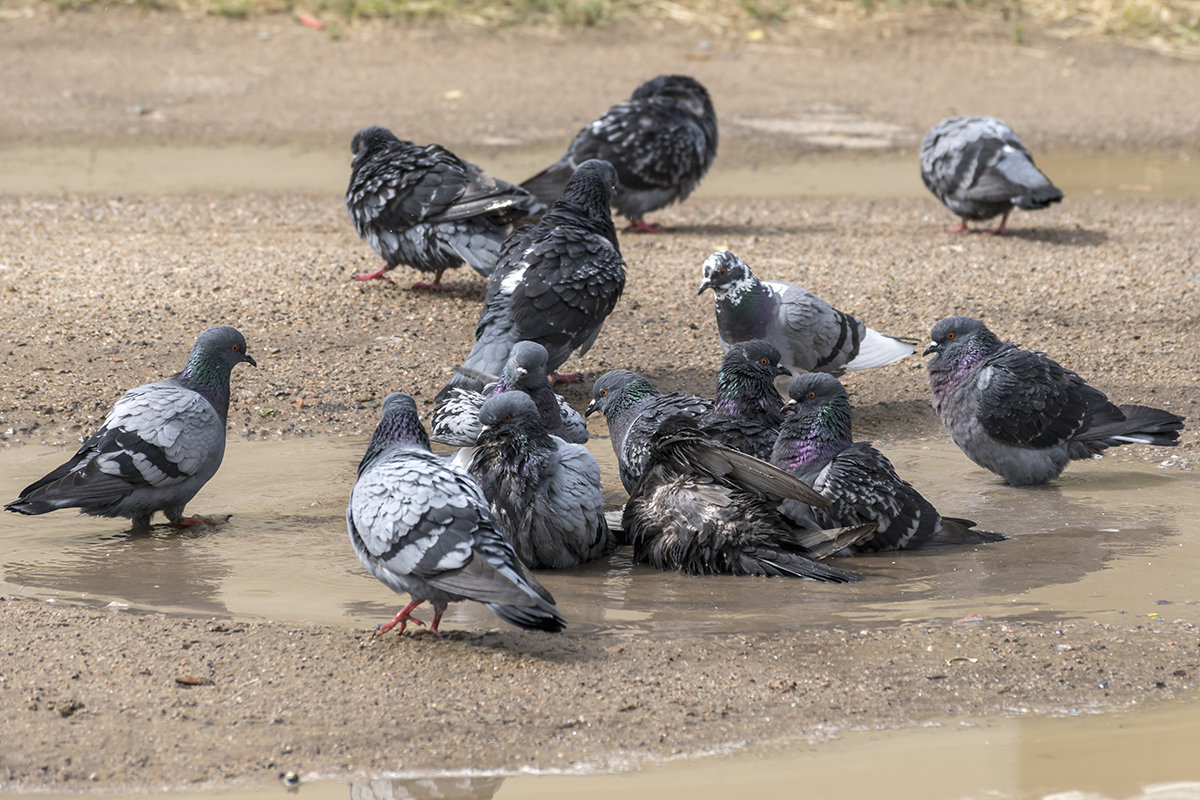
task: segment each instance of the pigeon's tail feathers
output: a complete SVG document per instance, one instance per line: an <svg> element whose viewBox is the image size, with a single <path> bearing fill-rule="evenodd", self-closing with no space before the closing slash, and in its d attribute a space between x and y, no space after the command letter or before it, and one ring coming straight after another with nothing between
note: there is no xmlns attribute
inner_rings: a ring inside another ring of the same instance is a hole
<svg viewBox="0 0 1200 800"><path fill-rule="evenodd" d="M749 574L759 574L782 577L794 577L833 583L846 583L859 581L863 577L859 574L846 570L785 550L772 550L765 552L751 552L744 555L754 559L761 572L748 566L745 571Z"/></svg>
<svg viewBox="0 0 1200 800"><path fill-rule="evenodd" d="M1070 458L1087 458L1110 447L1133 443L1137 443L1161 446L1173 446L1178 443L1179 433L1184 427L1185 418L1161 409L1136 405L1119 406L1120 416L1093 425L1071 442Z"/></svg>
<svg viewBox="0 0 1200 800"><path fill-rule="evenodd" d="M1021 209L1030 210L1042 209L1055 202L1061 201L1064 195L1036 166L1026 151L1007 147L996 167L999 173L1017 190L1012 197L1012 203Z"/></svg>
<svg viewBox="0 0 1200 800"><path fill-rule="evenodd" d="M857 355L843 367L847 371L877 367L893 363L910 355L915 351L915 343L880 333L870 328L866 328Z"/></svg>
<svg viewBox="0 0 1200 800"><path fill-rule="evenodd" d="M38 515L57 510L63 506L33 497L22 497L6 504L4 508L8 511L25 515Z"/></svg>
<svg viewBox="0 0 1200 800"><path fill-rule="evenodd" d="M1043 185L1035 187L1030 191L1014 198L1013 203L1019 208L1026 210L1035 210L1044 208L1063 199L1064 195L1062 191L1047 181Z"/></svg>
<svg viewBox="0 0 1200 800"><path fill-rule="evenodd" d="M548 206L553 204L558 198L574 173L574 168L565 161L560 161L523 182L520 186L535 196L542 203Z"/></svg>
<svg viewBox="0 0 1200 800"><path fill-rule="evenodd" d="M811 529L799 531L792 537L792 541L805 550L806 554L812 559L823 560L873 535L877 529L877 525L872 523L854 526L828 529Z"/></svg>
<svg viewBox="0 0 1200 800"><path fill-rule="evenodd" d="M561 632L567 624L559 611L554 606L547 603L534 606L516 605L490 603L486 606L502 619L512 624L527 630L540 630L550 632Z"/></svg>
<svg viewBox="0 0 1200 800"><path fill-rule="evenodd" d="M495 324L484 328L464 363L458 367L446 386L439 391L435 398L436 403L443 402L452 389L463 389L478 392L482 392L489 381L485 379L491 376L500 375L509 356L513 343L511 325Z"/></svg>
<svg viewBox="0 0 1200 800"><path fill-rule="evenodd" d="M467 235L450 238L447 243L456 255L480 274L486 277L490 275L494 269L504 242L507 237L504 228L493 231L474 231Z"/></svg>
<svg viewBox="0 0 1200 800"><path fill-rule="evenodd" d="M1005 535L999 533L977 529L973 521L958 518L942 517L940 525L927 536L922 538L919 543L920 547L957 546L992 543L1008 539ZM916 546L918 543L914 542L908 546Z"/></svg>

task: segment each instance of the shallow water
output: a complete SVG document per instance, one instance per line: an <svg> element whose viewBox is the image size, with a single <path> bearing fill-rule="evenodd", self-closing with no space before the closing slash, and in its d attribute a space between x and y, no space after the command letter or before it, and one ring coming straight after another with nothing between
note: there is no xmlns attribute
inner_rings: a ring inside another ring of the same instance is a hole
<svg viewBox="0 0 1200 800"><path fill-rule="evenodd" d="M579 569L538 573L566 614L572 633L661 635L787 630L803 626L860 626L909 620L954 619L975 613L990 617L1084 618L1108 622L1155 614L1200 623L1200 509L1197 504L1200 475L1152 466L1099 461L1075 463L1053 487L1014 490L968 462L951 443L880 445L901 472L946 514L974 519L982 528L1008 533L1012 540L993 545L838 560L868 578L847 586L778 579L694 578L633 565L627 548ZM344 520L345 507L365 438L314 438L271 442L230 442L223 468L189 506L189 513L233 515L227 524L181 532L160 524L147 533L132 533L122 521L87 518L68 510L38 517L0 514L0 592L188 613L372 627L394 614L402 600L364 572L349 547ZM0 495L6 499L71 455L66 449L29 446L0 451ZM452 605L444 624L448 627L486 628L503 625L479 605L463 603ZM595 438L589 445L601 462L606 486L619 486L609 441Z"/></svg>

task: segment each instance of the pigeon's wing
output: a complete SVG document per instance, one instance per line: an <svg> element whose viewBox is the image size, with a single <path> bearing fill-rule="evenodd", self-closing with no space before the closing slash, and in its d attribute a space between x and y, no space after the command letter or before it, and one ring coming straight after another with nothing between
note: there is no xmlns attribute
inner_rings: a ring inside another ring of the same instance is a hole
<svg viewBox="0 0 1200 800"><path fill-rule="evenodd" d="M656 396L642 408L637 417L631 422L618 451L618 459L622 482L630 493L641 479L651 456L651 439L665 420L676 415L683 415L697 420L712 409L712 401L693 396L676 393L669 393Z"/></svg>
<svg viewBox="0 0 1200 800"><path fill-rule="evenodd" d="M779 499L795 499L817 507L828 507L829 501L817 491L792 475L766 462L736 450L699 438L686 437L687 455L696 467L715 477L731 481L746 490Z"/></svg>
<svg viewBox="0 0 1200 800"><path fill-rule="evenodd" d="M464 388L452 387L440 395L431 416L431 440L458 447L467 447L475 444L481 429L478 416L485 397L482 393Z"/></svg>
<svg viewBox="0 0 1200 800"><path fill-rule="evenodd" d="M778 299L777 318L782 336L786 342L784 346L776 345L782 352L790 352L795 364L809 371L836 371L836 367L853 357L857 352L866 327L853 317L832 307L828 302L803 287L783 283L767 282Z"/></svg>
<svg viewBox="0 0 1200 800"><path fill-rule="evenodd" d="M457 171L451 167L447 168L447 183L452 183L457 175L461 176L458 195L439 212L432 214L427 221L438 222L482 216L492 217L497 223L511 222L545 209L530 193L520 187L496 178L474 164L456 159L462 170Z"/></svg>
<svg viewBox="0 0 1200 800"><path fill-rule="evenodd" d="M546 484L544 498L546 508L564 531L560 536L561 544L573 553L575 563L593 559L610 547L613 541L604 514L604 504L599 467L593 455L582 445L559 441L558 446L559 457L557 467Z"/></svg>
<svg viewBox="0 0 1200 800"><path fill-rule="evenodd" d="M1038 352L1009 348L988 359L975 373L979 422L989 435L1006 444L1034 448L1048 447L1068 439L1085 424L1089 416L1107 407L1107 398L1099 391L1087 385L1079 376Z"/></svg>
<svg viewBox="0 0 1200 800"><path fill-rule="evenodd" d="M589 434L586 425L586 420L560 395L555 394L556 402L560 413L561 423L559 430L554 433L568 442L579 444L585 444L589 439Z"/></svg>

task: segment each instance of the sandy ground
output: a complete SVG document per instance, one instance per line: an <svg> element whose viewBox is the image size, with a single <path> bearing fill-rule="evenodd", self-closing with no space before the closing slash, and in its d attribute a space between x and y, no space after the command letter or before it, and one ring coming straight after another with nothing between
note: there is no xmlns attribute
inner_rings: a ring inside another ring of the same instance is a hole
<svg viewBox="0 0 1200 800"><path fill-rule="evenodd" d="M954 716L1101 709L1193 694L1200 656L1195 628L1163 620L1125 628L992 622L734 637L612 640L503 631L369 640L342 628L133 616L10 598L0 604L1 785L35 788L134 787L271 779L284 770L343 774L404 765L408 769L604 764L630 754L661 756L739 742L819 735L849 726L900 725ZM744 164L820 151L814 140L763 131L832 110L878 121L894 146L911 148L928 124L949 113L986 110L1008 119L1035 149L1196 153L1194 105L1178 101L1200 85L1200 66L1092 42L1012 41L1005 31L967 23L858 35L810 32L754 45L687 30L473 33L363 26L335 41L281 18L235 23L120 12L0 21L0 140L28 144L341 143L361 124L383 121L413 138L476 146L536 146L565 137L649 74L689 70L711 87L722 122L722 157ZM121 390L177 371L199 329L235 323L261 366L236 372L230 436L254 438L370 431L385 393L413 391L425 408L468 346L484 282L459 270L441 295L414 294L402 269L396 285L351 283L377 259L353 234L336 195L192 195L0 197L0 444L71 443L94 428ZM1200 218L1196 200L1077 198L1041 214L1017 214L1009 237L948 237L940 229L954 220L932 200L754 199L696 201L660 214L675 234L621 239L629 270L627 291L591 354L568 363L591 378L616 366L637 369L664 388L708 393L719 358L709 297L695 297L702 259L719 246L739 252L762 275L800 282L881 331L926 340L931 323L952 312L980 316L1005 337L1048 351L1121 402L1145 402L1196 417ZM900 439L944 435L929 406L920 358L851 379L860 437ZM1195 465L1196 437L1174 451L1126 448L1110 457ZM577 407L586 403L586 385L565 392Z"/></svg>

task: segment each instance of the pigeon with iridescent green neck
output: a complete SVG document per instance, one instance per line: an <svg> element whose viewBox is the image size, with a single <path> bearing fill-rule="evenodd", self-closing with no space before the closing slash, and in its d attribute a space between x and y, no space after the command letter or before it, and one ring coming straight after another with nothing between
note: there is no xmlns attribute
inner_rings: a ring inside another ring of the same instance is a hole
<svg viewBox="0 0 1200 800"><path fill-rule="evenodd" d="M731 346L724 356L718 377L713 409L700 419L698 428L713 441L768 461L783 418L782 411L783 401L774 383L774 377L791 374L779 364L780 353L774 346L762 340L752 340Z"/></svg>
<svg viewBox="0 0 1200 800"><path fill-rule="evenodd" d="M128 517L135 527L145 528L155 513L161 510L174 525L206 520L184 518L183 509L221 465L225 446L231 370L239 363L257 364L247 352L244 336L231 327L215 327L199 335L183 370L169 379L133 388L117 401L101 428L85 442L72 459L26 488L5 509L30 516L64 508L79 508L83 514L105 517Z"/></svg>

